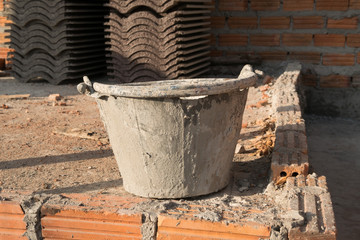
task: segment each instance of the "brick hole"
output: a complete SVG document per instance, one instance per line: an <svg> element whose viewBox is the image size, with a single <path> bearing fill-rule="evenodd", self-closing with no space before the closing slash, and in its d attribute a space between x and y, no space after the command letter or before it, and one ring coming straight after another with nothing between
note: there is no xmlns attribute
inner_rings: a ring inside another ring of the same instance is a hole
<svg viewBox="0 0 360 240"><path fill-rule="evenodd" d="M280 174L281 177L286 177L287 175L288 174L284 171L280 172Z"/></svg>
<svg viewBox="0 0 360 240"><path fill-rule="evenodd" d="M300 174L297 172L293 172L292 175L294 177L298 176Z"/></svg>

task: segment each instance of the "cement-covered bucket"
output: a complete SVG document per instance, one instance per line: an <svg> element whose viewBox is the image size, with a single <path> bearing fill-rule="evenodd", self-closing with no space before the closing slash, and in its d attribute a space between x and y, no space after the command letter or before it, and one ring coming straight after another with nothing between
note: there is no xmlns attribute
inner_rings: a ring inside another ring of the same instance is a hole
<svg viewBox="0 0 360 240"><path fill-rule="evenodd" d="M202 195L218 191L228 185L234 151L240 134L242 117L247 98L248 88L255 84L256 76L253 72L251 66L247 65L243 69L238 79L211 78L157 81L114 85L109 85L98 83L92 83L84 76L84 82L78 85L79 92L95 97L113 149L123 180L125 190L139 196L155 198L178 198Z"/></svg>

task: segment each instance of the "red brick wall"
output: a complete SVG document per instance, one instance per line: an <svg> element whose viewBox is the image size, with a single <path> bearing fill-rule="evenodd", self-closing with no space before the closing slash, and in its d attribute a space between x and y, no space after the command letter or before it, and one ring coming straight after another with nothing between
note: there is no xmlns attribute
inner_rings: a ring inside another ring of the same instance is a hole
<svg viewBox="0 0 360 240"><path fill-rule="evenodd" d="M360 0L248 0L213 0L214 8L211 21L212 33L212 65L214 71L232 72L233 68L244 63L279 64L283 62L297 61L301 62L305 70L302 80L305 85L327 88L332 87L347 87L356 86L356 80L360 74L360 31L359 20Z"/></svg>
<svg viewBox="0 0 360 240"><path fill-rule="evenodd" d="M11 22L7 19L6 10L6 3L10 0L0 0L0 70L4 70L6 67L8 63L7 58L9 52L11 51L7 43L9 41L6 37L10 34L6 32L5 31L10 28L6 25Z"/></svg>

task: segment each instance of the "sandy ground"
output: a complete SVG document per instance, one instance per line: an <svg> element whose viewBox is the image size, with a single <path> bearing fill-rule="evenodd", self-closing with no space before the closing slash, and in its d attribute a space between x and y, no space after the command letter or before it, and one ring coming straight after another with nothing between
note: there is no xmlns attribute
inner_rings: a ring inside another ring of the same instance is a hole
<svg viewBox="0 0 360 240"><path fill-rule="evenodd" d="M310 165L317 174L326 176L330 193L332 198L339 240L355 240L360 238L360 175L360 149L359 145L360 141L360 121L356 120L313 116L306 116L306 121L309 149L309 157Z"/></svg>

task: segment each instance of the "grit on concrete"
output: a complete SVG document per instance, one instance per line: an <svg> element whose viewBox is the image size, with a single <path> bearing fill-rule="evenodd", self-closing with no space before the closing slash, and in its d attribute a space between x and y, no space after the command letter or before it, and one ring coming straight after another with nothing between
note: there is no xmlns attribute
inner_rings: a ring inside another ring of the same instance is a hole
<svg viewBox="0 0 360 240"><path fill-rule="evenodd" d="M339 240L354 240L359 239L360 235L360 179L359 175L360 171L360 150L359 146L360 140L360 120L322 117L320 116L309 115L305 117L306 122L309 150L309 164L318 175L326 175L329 189L331 194L337 227Z"/></svg>

